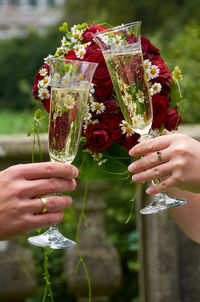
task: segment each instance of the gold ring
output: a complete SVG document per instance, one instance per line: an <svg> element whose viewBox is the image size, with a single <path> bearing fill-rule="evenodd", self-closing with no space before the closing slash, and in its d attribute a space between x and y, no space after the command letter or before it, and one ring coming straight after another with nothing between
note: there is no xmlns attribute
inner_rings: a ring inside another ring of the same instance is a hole
<svg viewBox="0 0 200 302"><path fill-rule="evenodd" d="M46 198L42 198L44 197L40 198L40 199L42 203L42 208L41 212L42 214L47 212L47 202Z"/></svg>
<svg viewBox="0 0 200 302"><path fill-rule="evenodd" d="M157 155L160 162L162 162L161 151L157 151Z"/></svg>

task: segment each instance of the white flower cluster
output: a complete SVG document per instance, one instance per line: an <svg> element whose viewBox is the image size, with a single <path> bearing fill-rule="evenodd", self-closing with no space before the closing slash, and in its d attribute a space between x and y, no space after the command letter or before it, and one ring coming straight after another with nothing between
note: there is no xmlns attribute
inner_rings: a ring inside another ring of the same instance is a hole
<svg viewBox="0 0 200 302"><path fill-rule="evenodd" d="M123 134L126 134L127 137L132 136L134 133L133 128L129 125L128 124L125 120L122 120L121 124L120 125L121 129Z"/></svg>
<svg viewBox="0 0 200 302"><path fill-rule="evenodd" d="M48 72L46 68L42 68L39 73L40 73L40 75L44 78L38 82L38 86L37 84L39 90L38 91L38 96L41 100L48 99L50 97L50 93L49 92L48 87L50 84L50 76L48 76Z"/></svg>
<svg viewBox="0 0 200 302"><path fill-rule="evenodd" d="M160 70L159 70L158 66L154 65L150 62L151 61L147 59L145 60L144 61L144 65L146 78L150 86L150 90L151 96L160 92L162 88L162 85L159 83L154 83L152 86L150 81L153 79L157 78L159 75Z"/></svg>
<svg viewBox="0 0 200 302"><path fill-rule="evenodd" d="M82 151L88 153L92 156L92 157L95 162L97 162L98 166L100 166L104 163L108 161L108 159L103 158L103 154L99 152L98 153L94 152L89 149L86 149Z"/></svg>
<svg viewBox="0 0 200 302"><path fill-rule="evenodd" d="M70 111L69 110L73 109L76 102L77 97L78 97L77 93L73 93L66 91L63 89L56 89L52 91L52 93L54 102L52 105L52 110L56 111L55 112L55 119L57 116L61 116L64 112Z"/></svg>
<svg viewBox="0 0 200 302"><path fill-rule="evenodd" d="M92 84L91 82L91 88L90 88L88 101L87 108L84 118L84 124L83 128L86 130L87 129L87 125L91 123L97 123L100 121L96 120L92 120L92 114L89 112L92 112L98 115L99 114L103 113L105 110L105 105L103 103L97 102L95 100L93 96L94 91L95 91L93 82Z"/></svg>

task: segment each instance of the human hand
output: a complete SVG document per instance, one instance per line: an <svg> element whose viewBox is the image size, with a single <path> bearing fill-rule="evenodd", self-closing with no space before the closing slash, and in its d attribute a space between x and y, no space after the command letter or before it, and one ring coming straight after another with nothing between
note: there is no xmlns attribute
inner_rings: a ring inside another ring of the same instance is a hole
<svg viewBox="0 0 200 302"><path fill-rule="evenodd" d="M74 178L78 177L78 172L77 168L71 165L60 163L39 163L18 165L10 167L0 173L0 240L5 240L13 238L17 236L25 234L37 228L58 224L64 217L63 209L68 208L72 202L72 198L66 195L60 196L46 196L48 211L42 215L41 211L43 205L41 200L38 196L63 192L68 192L74 190L76 187L76 182Z"/></svg>
<svg viewBox="0 0 200 302"><path fill-rule="evenodd" d="M140 143L132 148L129 153L132 156L143 156L129 166L129 172L135 173L132 178L134 182L141 182L160 179L160 183L151 186L147 189L147 193L154 194L161 192L165 192L174 187L178 187L178 188L196 193L200 193L200 143L188 136L180 134L174 134L172 135L165 135ZM162 161L160 161L156 151L161 151L161 155Z"/></svg>

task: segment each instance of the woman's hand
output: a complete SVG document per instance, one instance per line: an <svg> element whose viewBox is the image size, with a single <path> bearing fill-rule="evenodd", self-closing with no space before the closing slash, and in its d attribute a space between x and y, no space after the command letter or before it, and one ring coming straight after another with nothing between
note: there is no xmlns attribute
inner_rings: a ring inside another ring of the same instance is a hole
<svg viewBox="0 0 200 302"><path fill-rule="evenodd" d="M76 183L74 178L78 177L78 172L77 168L71 165L60 163L39 163L19 165L13 166L1 172L0 173L0 240L6 240L29 232L37 228L58 224L64 217L63 209L68 208L72 202L71 196L49 196L45 197L47 201L47 212L44 214L41 213L43 204L39 196L56 193L72 191L76 188Z"/></svg>
<svg viewBox="0 0 200 302"><path fill-rule="evenodd" d="M132 163L129 167L130 172L134 173L132 179L136 182L141 182L160 179L160 183L151 186L147 189L147 193L154 194L161 192L165 192L174 187L178 187L178 188L196 193L200 193L200 143L188 136L179 134L174 134L172 135L165 135L140 143L132 148L129 153L132 156L142 156L140 159ZM159 150L161 157L160 159L157 153Z"/></svg>

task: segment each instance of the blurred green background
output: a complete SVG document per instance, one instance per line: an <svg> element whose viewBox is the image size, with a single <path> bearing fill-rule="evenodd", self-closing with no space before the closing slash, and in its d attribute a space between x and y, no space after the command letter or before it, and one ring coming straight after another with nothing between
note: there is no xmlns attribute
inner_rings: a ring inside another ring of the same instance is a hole
<svg viewBox="0 0 200 302"><path fill-rule="evenodd" d="M168 66L172 69L178 64L184 76L180 86L184 97L183 110L183 122L192 124L200 121L199 101L200 97L200 26L199 21L200 17L199 0L170 0L166 1L154 0L125 0L121 1L111 0L67 0L64 10L64 16L60 23L48 29L47 33L40 35L34 31L30 31L27 35L0 41L0 134L27 133L31 128L34 109L38 106L32 97L31 90L35 73L43 63L43 58L50 53L54 53L61 40L62 35L58 30L58 26L63 22L67 22L71 25L83 22L91 23L95 21L99 23L106 22L113 25L117 25L137 20L142 20L142 35L150 39L153 44L160 49L160 53ZM107 239L119 250L123 271L122 286L112 298L111 302L138 302L138 276L139 264L137 260L138 242L138 235L136 231L135 216L128 224L124 223L130 212L130 202L134 189L133 184L123 181L123 191L121 182L115 182L111 184L109 189L105 192L104 197L107 204L106 221ZM64 301L75 302L74 296L66 288L66 281L62 272L63 264L63 251L57 251L56 257L50 257L50 271L55 301ZM37 265L38 286L33 296L29 298L26 302L35 302L41 300L43 288L43 270L42 265L43 257L39 249L29 246L33 251ZM65 214L65 220L62 224L62 228L74 234L77 220L73 207ZM26 246L26 236L20 240Z"/></svg>

